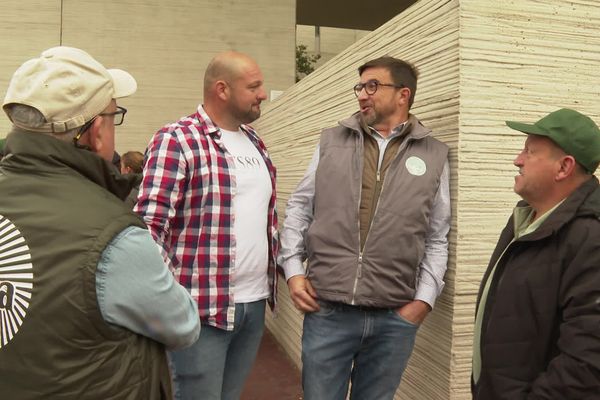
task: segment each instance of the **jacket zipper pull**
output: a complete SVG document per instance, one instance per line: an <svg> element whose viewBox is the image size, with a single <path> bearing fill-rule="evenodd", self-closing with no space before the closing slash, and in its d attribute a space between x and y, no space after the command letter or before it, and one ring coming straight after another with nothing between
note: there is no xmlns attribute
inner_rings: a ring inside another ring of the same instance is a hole
<svg viewBox="0 0 600 400"><path fill-rule="evenodd" d="M380 172L381 171L377 170L376 181L379 182L380 182Z"/></svg>
<svg viewBox="0 0 600 400"><path fill-rule="evenodd" d="M362 253L360 253L359 256L358 261L357 278L361 278L362 276Z"/></svg>

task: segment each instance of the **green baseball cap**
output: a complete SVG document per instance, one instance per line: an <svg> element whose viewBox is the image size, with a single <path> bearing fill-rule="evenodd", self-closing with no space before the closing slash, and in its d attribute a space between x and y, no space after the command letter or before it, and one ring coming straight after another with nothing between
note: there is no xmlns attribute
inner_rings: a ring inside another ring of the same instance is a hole
<svg viewBox="0 0 600 400"><path fill-rule="evenodd" d="M600 130L593 120L586 116L572 109L563 108L549 114L533 124L528 124L512 121L506 121L507 126L524 133L545 136L552 140L564 151L575 158L575 160L587 170L592 173L596 170L600 162Z"/></svg>

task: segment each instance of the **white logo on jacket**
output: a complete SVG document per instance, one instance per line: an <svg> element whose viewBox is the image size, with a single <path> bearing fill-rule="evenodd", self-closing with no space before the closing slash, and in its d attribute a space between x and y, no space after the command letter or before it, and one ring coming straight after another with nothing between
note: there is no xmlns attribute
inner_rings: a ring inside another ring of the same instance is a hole
<svg viewBox="0 0 600 400"><path fill-rule="evenodd" d="M421 176L425 174L427 169L425 162L420 158L415 156L411 156L406 160L405 165L409 173L416 176Z"/></svg>
<svg viewBox="0 0 600 400"><path fill-rule="evenodd" d="M33 274L29 248L20 232L10 220L0 214L0 349L8 344L18 332L25 318L31 297L33 285Z"/></svg>

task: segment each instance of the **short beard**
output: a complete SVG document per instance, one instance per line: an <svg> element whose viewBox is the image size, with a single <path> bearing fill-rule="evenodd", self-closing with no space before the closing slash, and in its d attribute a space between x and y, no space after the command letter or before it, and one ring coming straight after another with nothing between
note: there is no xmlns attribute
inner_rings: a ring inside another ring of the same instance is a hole
<svg viewBox="0 0 600 400"><path fill-rule="evenodd" d="M364 113L360 112L359 114L361 119L363 123L364 124L368 126L372 126L377 122L378 118L377 114L372 110L370 111L372 112L366 115Z"/></svg>
<svg viewBox="0 0 600 400"><path fill-rule="evenodd" d="M252 108L246 111L239 110L235 110L234 117L242 124L249 124L253 122L259 118L261 114L260 107L258 111L253 111Z"/></svg>

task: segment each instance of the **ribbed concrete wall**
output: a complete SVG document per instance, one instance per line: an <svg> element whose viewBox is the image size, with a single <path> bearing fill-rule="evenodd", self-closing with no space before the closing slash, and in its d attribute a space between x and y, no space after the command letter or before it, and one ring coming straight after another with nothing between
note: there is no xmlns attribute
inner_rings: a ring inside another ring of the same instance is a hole
<svg viewBox="0 0 600 400"><path fill-rule="evenodd" d="M600 2L580 0L567 2L526 0L493 2L485 0L421 0L408 10L348 48L288 91L268 109L258 124L278 167L279 181L279 209L282 219L287 198L300 179L316 145L320 131L357 110L356 100L350 89L359 79L355 68L368 59L387 54L410 60L420 68L421 74L413 112L434 130L436 136L450 146L453 211L449 270L446 276L446 287L435 309L419 332L416 348L396 399L470 399L469 384L474 303L480 280L500 230L518 197L511 191L516 170L511 163L526 138L503 125L506 119L533 121L560 107L574 107L600 122L600 34ZM282 282L279 317L268 321L269 327L299 364L301 317L288 300L286 286Z"/></svg>
<svg viewBox="0 0 600 400"><path fill-rule="evenodd" d="M525 141L525 135L505 127L504 120L517 120L534 122L548 113L562 107L574 108L588 115L600 124L600 3L592 0L579 0L566 2L554 0L537 1L529 0L489 2L484 0L460 0L460 126L458 208L457 221L459 241L456 256L458 282L455 299L453 354L455 360L453 388L467 388L470 369L472 324L474 311L474 302L478 285L498 236L519 197L512 190L517 168L511 164Z"/></svg>
<svg viewBox="0 0 600 400"><path fill-rule="evenodd" d="M120 100L120 104L129 109L125 124L117 129L117 150L121 152L133 149L144 150L152 134L166 123L193 112L202 100L202 81L206 65L213 56L219 52L232 49L244 52L255 58L263 70L267 94L272 90L284 90L293 85L295 76L295 0L259 0L248 2L229 0L168 0L37 0L33 1L3 0L0 21L0 95L4 96L10 76L22 62L37 55L46 48L62 44L81 48L87 51L108 67L118 67L128 70L136 77L139 87L134 97ZM0 137L5 137L10 125L4 113L0 111Z"/></svg>

